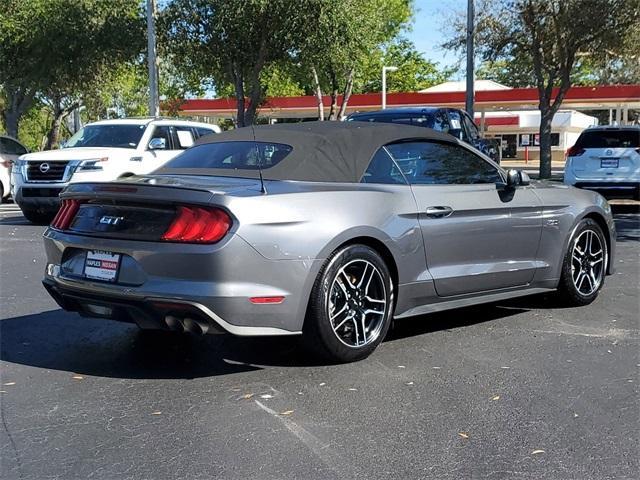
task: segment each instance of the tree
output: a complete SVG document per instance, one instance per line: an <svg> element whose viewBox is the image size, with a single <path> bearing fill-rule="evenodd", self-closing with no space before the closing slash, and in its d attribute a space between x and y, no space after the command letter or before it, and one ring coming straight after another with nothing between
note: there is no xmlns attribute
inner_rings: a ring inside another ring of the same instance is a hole
<svg viewBox="0 0 640 480"><path fill-rule="evenodd" d="M625 49L625 33L636 27L640 19L640 0L503 0L491 2L485 0L478 10L477 29L477 43L483 59L493 61L501 59L523 65L531 65L532 81L538 91L541 116L540 127L540 178L551 177L551 124L553 117L561 106L567 92L573 83L572 76L581 60L586 57L597 63L606 54L620 55ZM455 37L444 46L455 47L460 45L460 38Z"/></svg>
<svg viewBox="0 0 640 480"><path fill-rule="evenodd" d="M392 92L415 92L446 81L454 74L453 69L440 70L438 64L425 59L423 55L417 51L413 43L405 38L398 37L370 54L357 77L354 86L354 91L361 92L380 92L382 88L381 81L381 70L384 65L398 67L397 71L387 77L387 91Z"/></svg>
<svg viewBox="0 0 640 480"><path fill-rule="evenodd" d="M7 105L3 111L3 119L8 132L17 133L20 119L33 103L37 96L52 109L52 123L46 147L50 148L56 143L62 121L68 114L80 104L84 93L92 89L92 85L124 62L133 60L142 51L144 43L144 21L139 3L126 0L0 0L0 79Z"/></svg>
<svg viewBox="0 0 640 480"><path fill-rule="evenodd" d="M237 105L237 125L242 126L254 123L257 110L265 95L265 89L262 81L264 69L288 59L304 34L305 27L302 15L297 15L298 3L290 0L172 0L160 14L160 26L161 50L171 56L180 72L199 75L203 79L210 81L220 90L231 83Z"/></svg>
<svg viewBox="0 0 640 480"><path fill-rule="evenodd" d="M331 98L329 120L337 120L343 117L353 88L357 73L366 62L367 58L381 45L395 37L411 18L412 0L309 0L304 4L308 30L300 50L300 63L306 66L311 74L313 89L317 101L319 119L324 121L323 91L328 91ZM342 102L338 107L339 93L342 93Z"/></svg>

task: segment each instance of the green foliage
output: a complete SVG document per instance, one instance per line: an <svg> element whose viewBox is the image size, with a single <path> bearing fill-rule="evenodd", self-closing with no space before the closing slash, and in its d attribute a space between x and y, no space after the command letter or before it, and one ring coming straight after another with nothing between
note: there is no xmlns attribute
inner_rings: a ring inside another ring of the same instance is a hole
<svg viewBox="0 0 640 480"><path fill-rule="evenodd" d="M179 72L188 72L212 83L221 92L229 84L233 85L238 105L238 125L244 125L253 122L258 107L265 95L265 89L261 80L266 67L288 59L292 51L301 41L304 31L303 16L296 14L297 3L290 0L173 0L163 11L160 18L163 51L170 55ZM245 95L251 99L245 110Z"/></svg>
<svg viewBox="0 0 640 480"><path fill-rule="evenodd" d="M51 107L55 124L82 100L82 95L93 90L96 84L124 62L132 61L144 48L144 23L140 3L129 0L0 0L0 81L6 102L2 119L10 124L11 129L15 129L21 116L29 107L37 95Z"/></svg>
<svg viewBox="0 0 640 480"><path fill-rule="evenodd" d="M382 88L381 81L381 71L383 66L395 66L399 69L387 76L387 91L392 92L415 92L447 81L453 74L452 70L440 70L437 64L425 59L423 55L415 49L413 43L404 38L400 37L376 50L364 59L362 70L358 74L353 90L358 93L375 92L380 92Z"/></svg>

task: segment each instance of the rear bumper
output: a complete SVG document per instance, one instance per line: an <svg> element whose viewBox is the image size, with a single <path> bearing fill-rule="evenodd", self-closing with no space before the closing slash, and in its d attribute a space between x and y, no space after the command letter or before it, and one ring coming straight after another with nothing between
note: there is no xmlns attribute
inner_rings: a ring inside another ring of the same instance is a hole
<svg viewBox="0 0 640 480"><path fill-rule="evenodd" d="M320 260L268 260L236 234L215 245L191 245L106 239L72 235L50 229L45 232L45 245L48 261L43 282L47 290L63 309L78 312L84 315L136 323L143 328L180 329L213 333L222 332L246 336L281 335L293 335L301 332L310 290L321 264ZM117 283L102 282L84 278L82 274L84 259L87 250L106 250L123 255ZM277 304L252 304L249 299L255 296L284 296L284 302Z"/></svg>
<svg viewBox="0 0 640 480"><path fill-rule="evenodd" d="M111 293L106 294L74 288L46 277L43 281L43 286L61 308L67 311L77 312L83 316L107 319L137 324L140 328L149 329L184 331L200 334L213 333L213 334L228 333L240 336L267 336L294 335L300 332L270 327L254 327L233 325L223 319L204 305L191 301L149 297L135 297Z"/></svg>

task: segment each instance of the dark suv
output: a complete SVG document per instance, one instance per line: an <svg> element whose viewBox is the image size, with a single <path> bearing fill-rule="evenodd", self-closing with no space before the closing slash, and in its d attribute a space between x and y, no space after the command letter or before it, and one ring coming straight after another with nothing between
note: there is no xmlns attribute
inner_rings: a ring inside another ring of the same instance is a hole
<svg viewBox="0 0 640 480"><path fill-rule="evenodd" d="M448 133L473 146L496 162L500 164L501 155L500 151L499 140L483 138L473 120L468 113L463 110L453 108L431 107L410 107L381 110L369 112L357 112L350 115L346 121L361 121L376 122L397 123L424 127Z"/></svg>

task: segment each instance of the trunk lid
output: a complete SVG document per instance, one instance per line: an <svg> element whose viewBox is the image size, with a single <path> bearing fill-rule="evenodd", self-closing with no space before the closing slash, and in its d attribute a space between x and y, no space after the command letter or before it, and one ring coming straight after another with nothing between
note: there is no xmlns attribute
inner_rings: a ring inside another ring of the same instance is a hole
<svg viewBox="0 0 640 480"><path fill-rule="evenodd" d="M221 197L232 194L245 196L260 194L260 182L251 179L175 176L146 176L133 177L122 182L96 183L81 183L71 184L60 196L63 201L76 200L80 202L77 211L65 231L82 235L109 238L150 241L159 241L176 217L179 206L189 205L196 206L214 206L226 209Z"/></svg>

